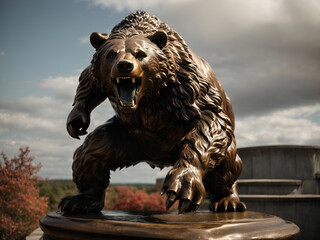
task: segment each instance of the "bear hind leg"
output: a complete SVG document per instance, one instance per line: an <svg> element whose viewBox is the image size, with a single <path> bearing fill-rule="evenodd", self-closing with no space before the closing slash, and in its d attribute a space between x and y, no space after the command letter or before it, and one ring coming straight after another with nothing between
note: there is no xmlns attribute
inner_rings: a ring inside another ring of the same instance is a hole
<svg viewBox="0 0 320 240"><path fill-rule="evenodd" d="M62 198L58 206L63 212L82 213L87 213L98 212L102 210L104 206L104 201L105 193L104 191L99 193L89 192L82 192L75 195L65 196L67 197Z"/></svg>
<svg viewBox="0 0 320 240"><path fill-rule="evenodd" d="M117 118L112 118L105 124L99 127L87 136L84 142L74 153L73 172L73 180L76 184L79 191L79 194L62 198L59 207L61 211L77 213L98 212L103 209L104 203L105 189L109 186L110 170L116 170L116 169L133 165L139 162L139 159L143 159L139 154L138 146L135 144L136 142L128 132L121 124Z"/></svg>
<svg viewBox="0 0 320 240"><path fill-rule="evenodd" d="M230 194L220 199L213 197L210 198L209 207L210 211L217 212L242 212L246 211L246 204L241 201L240 200L237 189L237 182L235 182L232 186L231 191L230 189Z"/></svg>
<svg viewBox="0 0 320 240"><path fill-rule="evenodd" d="M74 171L73 174L74 181L79 189L79 193L75 195L67 196L61 199L58 207L64 212L81 213L85 213L98 212L102 210L104 206L105 190L108 187L109 183L110 170L106 169L102 161L96 160L89 164L85 164L82 167L81 164L76 164L81 161L75 157L75 160L73 166ZM77 149L75 156L77 155L78 150Z"/></svg>

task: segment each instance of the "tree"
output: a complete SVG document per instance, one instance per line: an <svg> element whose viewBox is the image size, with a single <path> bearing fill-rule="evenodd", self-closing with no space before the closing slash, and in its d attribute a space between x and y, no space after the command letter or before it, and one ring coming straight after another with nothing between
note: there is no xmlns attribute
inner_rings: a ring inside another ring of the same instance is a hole
<svg viewBox="0 0 320 240"><path fill-rule="evenodd" d="M40 179L36 175L41 167L41 163L33 166L32 162L34 158L29 156L30 149L27 146L25 149L21 148L19 149L20 153L18 157L13 157L10 161L8 158L2 151L3 165L1 161L0 163L0 230L1 228L0 236L2 240L11 239L13 240L22 238L30 233L38 226L38 222L41 216L43 216L48 205L48 198L39 196L39 190L36 186Z"/></svg>
<svg viewBox="0 0 320 240"><path fill-rule="evenodd" d="M165 197L161 197L158 192L148 194L143 190L139 190L133 187L123 186L118 186L108 190L106 194L105 203L105 209L112 210L136 211L166 211L165 202Z"/></svg>

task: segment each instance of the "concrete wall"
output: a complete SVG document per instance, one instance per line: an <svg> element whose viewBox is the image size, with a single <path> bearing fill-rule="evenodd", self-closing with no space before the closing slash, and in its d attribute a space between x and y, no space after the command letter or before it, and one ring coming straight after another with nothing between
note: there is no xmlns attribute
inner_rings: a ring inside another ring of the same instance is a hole
<svg viewBox="0 0 320 240"><path fill-rule="evenodd" d="M297 239L319 239L320 233L320 171L320 146L288 146L270 146L243 148L238 149L239 156L243 159L243 168L239 183L239 191L241 200L245 202L249 211L257 211L272 214L295 223L301 228L301 233Z"/></svg>
<svg viewBox="0 0 320 240"><path fill-rule="evenodd" d="M302 180L302 194L320 194L320 183L319 179L320 173L320 146L293 146L267 146L259 147L239 148L238 153L243 162L243 168L240 179L297 179Z"/></svg>

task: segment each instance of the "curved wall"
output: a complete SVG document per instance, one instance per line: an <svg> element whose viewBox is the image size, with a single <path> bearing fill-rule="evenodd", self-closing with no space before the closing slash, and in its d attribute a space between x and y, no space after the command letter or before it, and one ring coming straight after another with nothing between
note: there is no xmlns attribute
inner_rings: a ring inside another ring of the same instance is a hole
<svg viewBox="0 0 320 240"><path fill-rule="evenodd" d="M320 194L320 146L306 146L284 145L280 145L278 146L269 146L253 147L239 148L238 153L243 162L243 168L240 179L295 179L302 180L302 194Z"/></svg>

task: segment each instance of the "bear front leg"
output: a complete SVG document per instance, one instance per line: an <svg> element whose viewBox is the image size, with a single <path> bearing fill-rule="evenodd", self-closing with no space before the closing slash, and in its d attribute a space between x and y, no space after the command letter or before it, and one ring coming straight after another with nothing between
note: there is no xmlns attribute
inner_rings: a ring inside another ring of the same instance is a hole
<svg viewBox="0 0 320 240"><path fill-rule="evenodd" d="M161 194L167 193L166 206L167 210L174 204L176 200L180 200L179 203L179 213L195 211L201 206L205 198L206 194L205 188L202 181L205 171L199 161L198 156L187 142L181 151L180 156L178 160L174 166L168 173L163 184L163 186Z"/></svg>
<svg viewBox="0 0 320 240"><path fill-rule="evenodd" d="M200 170L188 163L186 163L185 166L177 165L170 170L167 175L164 182L161 194L163 195L165 192L167 195L166 205L167 211L174 204L176 200L180 200L178 209L179 213L195 211L201 206L206 196L206 192L204 186L202 182L202 174Z"/></svg>
<svg viewBox="0 0 320 240"><path fill-rule="evenodd" d="M216 136L216 128L215 121L213 121L214 114L209 111L203 111L200 119L195 123L193 127L185 136L181 144L179 156L173 168L168 172L163 185L162 194L166 193L167 196L166 206L168 210L173 205L176 200L179 200L179 213L195 211L201 206L206 196L206 190L203 181L208 171L213 168L215 163L211 156L212 151L218 152L221 151L211 146L214 141Z"/></svg>
<svg viewBox="0 0 320 240"><path fill-rule="evenodd" d="M121 123L115 116L105 124L99 127L89 134L82 145L74 152L73 173L73 180L76 184L79 191L78 195L69 196L62 198L59 204L59 208L64 212L80 213L99 212L104 206L105 189L109 186L110 170L115 170L126 166L130 166L138 162L139 156L139 151L137 146L135 146L135 142L125 128L123 128Z"/></svg>
<svg viewBox="0 0 320 240"><path fill-rule="evenodd" d="M224 205L227 199L231 205L236 204L236 210L240 210L242 204L239 200L236 189L231 188L233 184L240 174L242 165L240 158L237 158L235 143L232 126L226 115L221 112L218 114L208 111L203 111L201 117L185 137L183 141L178 160L174 166L167 175L163 185L162 194L167 193L167 209L171 207L176 200L180 200L179 207L179 213L183 212L194 211L203 203L207 192L212 198L213 202L218 202L218 206Z"/></svg>

